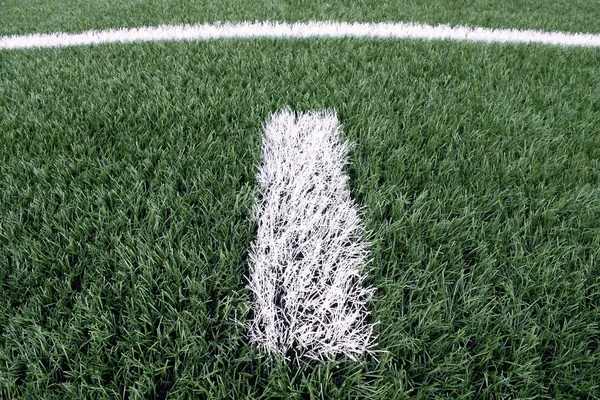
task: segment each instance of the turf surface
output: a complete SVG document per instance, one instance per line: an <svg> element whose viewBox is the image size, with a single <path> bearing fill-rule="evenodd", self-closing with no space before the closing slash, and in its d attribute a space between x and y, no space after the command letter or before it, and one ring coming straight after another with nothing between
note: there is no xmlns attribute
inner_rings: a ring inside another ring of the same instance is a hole
<svg viewBox="0 0 600 400"><path fill-rule="evenodd" d="M439 24L468 25L501 28L560 30L575 32L600 32L600 0L513 0L505 1L483 0L430 0L426 1L408 0L380 1L364 0L260 0L246 3L235 0L103 0L99 1L77 0L3 0L0 4L2 8L0 15L0 35L61 31L76 32L83 30L152 25L225 21L270 20L293 21L324 20L359 21L408 21Z"/></svg>
<svg viewBox="0 0 600 400"><path fill-rule="evenodd" d="M600 302L600 101L599 50L540 47L362 40L312 41L223 41L216 42L113 45L56 50L0 52L0 398L330 398L595 398L600 396L599 378ZM301 110L334 107L344 125L344 135L355 143L349 168L352 193L363 208L374 242L371 284L379 290L370 308L378 325L380 362L367 358L356 364L343 359L333 363L282 362L263 357L248 345L243 326L250 308L243 276L249 272L245 255L256 228L250 218L260 147L260 128L269 113L285 105Z"/></svg>

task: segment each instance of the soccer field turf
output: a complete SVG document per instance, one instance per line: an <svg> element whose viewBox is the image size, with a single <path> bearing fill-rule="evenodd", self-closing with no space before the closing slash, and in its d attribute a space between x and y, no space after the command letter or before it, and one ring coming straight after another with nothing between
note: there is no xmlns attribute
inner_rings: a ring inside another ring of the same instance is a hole
<svg viewBox="0 0 600 400"><path fill-rule="evenodd" d="M103 0L63 0L55 2L48 0L3 0L0 16L0 35L17 34L36 32L73 31L122 27L135 27L143 25L174 24L225 21L283 20L288 21L330 20L371 22L376 21L407 21L440 24L459 24L501 28L540 29L579 32L600 32L600 0L511 0L505 1L483 0L429 0L425 1L409 0L260 0L249 2L237 0Z"/></svg>
<svg viewBox="0 0 600 400"><path fill-rule="evenodd" d="M361 39L251 40L113 45L0 52L0 398L293 398L598 398L600 394L600 132L600 50L541 46ZM263 124L269 114L286 106L296 110L335 109L341 122L343 137L353 143L347 168L352 196L361 208L373 245L367 284L378 289L368 308L376 325L378 361L367 355L355 362L343 357L326 363L268 357L249 344L245 327L250 312L247 251L256 234L251 210L256 198ZM90 6L92 13L67 12L63 3L37 2L33 7L57 9L47 17L25 17L26 3L12 2L0 18L1 34L130 26L153 23L235 19L379 19L466 23L496 26L595 31L594 2L575 2L561 15L562 1L543 9L528 1L511 25L512 8L482 1L472 3L487 12L467 13L441 2L411 3L396 14L368 13L368 1L352 7L313 5L272 16L264 1L251 14L235 11L236 1L210 6L192 6L189 15L155 0L145 7L131 0L134 12L119 17ZM393 2L383 2L382 10L393 10ZM107 11L121 6L103 2Z"/></svg>

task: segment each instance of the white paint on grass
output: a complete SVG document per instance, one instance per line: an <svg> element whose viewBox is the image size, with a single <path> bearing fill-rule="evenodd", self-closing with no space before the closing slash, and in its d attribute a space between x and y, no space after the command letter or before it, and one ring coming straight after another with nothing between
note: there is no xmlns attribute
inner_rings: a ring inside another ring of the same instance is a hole
<svg viewBox="0 0 600 400"><path fill-rule="evenodd" d="M367 322L369 313L365 307L374 290L363 286L365 267L369 260L368 243L364 241L365 229L357 206L351 198L348 186L348 177L342 169L347 162L348 142L341 142L337 115L331 111L315 111L299 114L285 109L270 116L266 124L262 154L263 160L258 176L261 194L254 211L258 226L257 236L249 252L251 271L249 286L253 299L253 318L248 324L250 341L268 353L305 355L310 358L324 360L341 353L353 358L371 350L373 325Z"/></svg>
<svg viewBox="0 0 600 400"><path fill-rule="evenodd" d="M441 25L435 26L423 24L396 22L376 23L342 22L308 22L304 23L268 22L243 22L239 23L215 23L134 28L130 29L112 29L101 31L88 31L80 33L58 33L0 37L0 49L14 49L62 47L110 43L119 43L161 41L205 40L229 38L276 38L280 39L329 38L351 37L356 38L449 40L460 41L498 43L531 43L566 46L600 47L600 34L553 32L531 30L501 29Z"/></svg>

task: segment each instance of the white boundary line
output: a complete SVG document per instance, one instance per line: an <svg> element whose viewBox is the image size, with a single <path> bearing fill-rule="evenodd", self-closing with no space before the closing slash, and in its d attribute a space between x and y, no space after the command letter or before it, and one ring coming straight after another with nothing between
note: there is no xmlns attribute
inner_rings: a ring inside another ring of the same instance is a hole
<svg viewBox="0 0 600 400"><path fill-rule="evenodd" d="M391 23L312 22L300 23L272 22L244 22L240 23L216 23L193 25L171 25L125 29L112 29L100 31L87 31L80 33L68 33L34 34L19 36L0 36L0 49L18 49L63 47L98 44L161 41L180 41L205 40L229 38L267 38L290 39L321 38L340 38L344 37L359 38L444 40L495 43L530 43L565 46L590 47L600 47L600 34L553 32L531 30L501 29L440 25L436 26L403 22Z"/></svg>
<svg viewBox="0 0 600 400"><path fill-rule="evenodd" d="M285 355L289 351L314 359L325 360L341 353L353 359L366 352L373 354L373 325L367 322L368 313L366 304L375 289L363 287L364 268L370 260L369 244L364 240L365 230L358 207L352 199L348 187L348 178L343 169L347 162L348 142L342 142L337 114L331 110L296 113L288 108L271 115L266 123L262 153L263 160L258 175L261 195L256 204L257 236L249 251L251 271L249 288L253 296L254 317L248 324L250 341L266 352ZM298 344L304 351L296 352Z"/></svg>

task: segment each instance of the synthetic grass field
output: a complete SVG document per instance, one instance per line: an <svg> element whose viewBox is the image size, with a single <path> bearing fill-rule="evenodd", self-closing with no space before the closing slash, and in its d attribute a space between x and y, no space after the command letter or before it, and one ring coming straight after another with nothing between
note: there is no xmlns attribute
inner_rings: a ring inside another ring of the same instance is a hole
<svg viewBox="0 0 600 400"><path fill-rule="evenodd" d="M56 2L45 0L3 0L0 16L0 35L61 31L76 32L84 30L166 24L193 24L202 22L271 20L288 21L330 20L369 22L376 21L410 21L436 24L471 25L499 28L558 30L576 32L600 32L600 0L507 0L503 1L485 0L380 0L259 0L248 2L236 0L63 0Z"/></svg>
<svg viewBox="0 0 600 400"><path fill-rule="evenodd" d="M600 50L523 45L494 45L442 42L342 39L338 40L228 40L188 43L156 43L0 52L0 398L207 398L333 398L558 398L600 398L600 132ZM369 307L377 326L379 361L367 356L355 363L344 358L324 364L299 359L286 362L266 356L249 346L244 326L250 311L247 252L257 228L250 215L257 190L256 174L260 163L261 129L268 114L287 105L298 110L334 108L343 124L343 136L354 143L347 169L352 194L361 207L374 244L369 284L378 289ZM3 26L2 34L94 27L103 15L87 15L84 23L66 15L64 24L23 17ZM551 27L593 32L594 15L574 2L571 11L579 19L553 14ZM486 2L473 2L488 11L491 26L502 25L508 12ZM150 24L155 18L140 5L132 20ZM439 9L441 2L428 2L419 12ZM313 15L326 20L326 6ZM14 1L7 9L25 14Z"/></svg>

